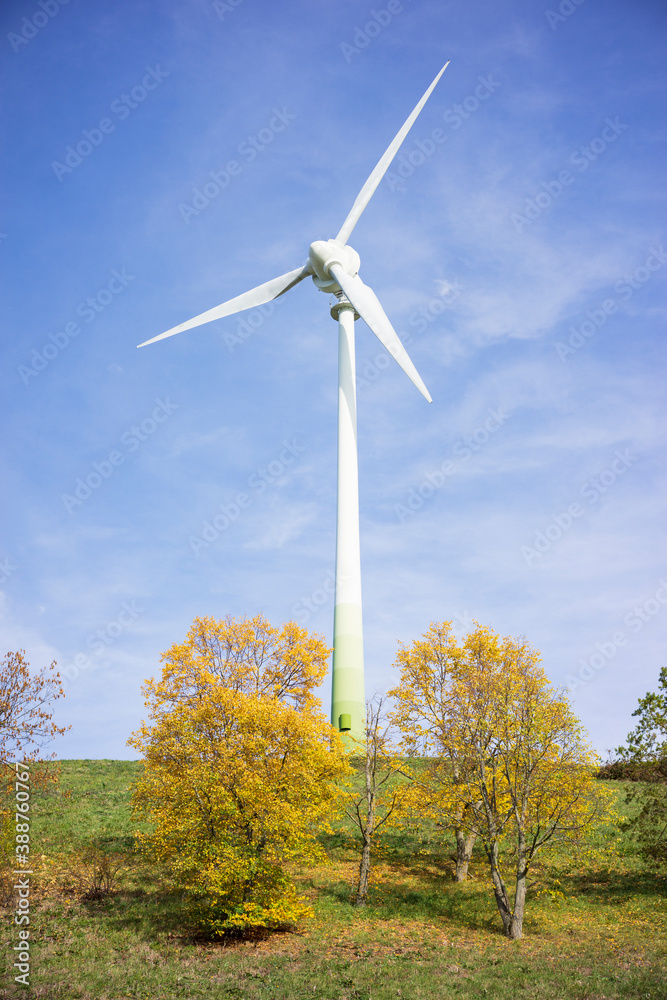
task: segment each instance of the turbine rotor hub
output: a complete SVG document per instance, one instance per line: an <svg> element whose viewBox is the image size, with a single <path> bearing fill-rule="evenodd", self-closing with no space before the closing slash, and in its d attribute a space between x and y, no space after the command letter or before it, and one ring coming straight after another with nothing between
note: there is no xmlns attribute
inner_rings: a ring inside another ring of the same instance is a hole
<svg viewBox="0 0 667 1000"><path fill-rule="evenodd" d="M349 275L353 276L357 274L360 266L360 259L358 254L353 248L334 239L326 241L316 241L311 244L309 250L309 261L313 271L313 279L318 288L323 291L334 292L339 289L339 285L330 273L330 267L337 262Z"/></svg>

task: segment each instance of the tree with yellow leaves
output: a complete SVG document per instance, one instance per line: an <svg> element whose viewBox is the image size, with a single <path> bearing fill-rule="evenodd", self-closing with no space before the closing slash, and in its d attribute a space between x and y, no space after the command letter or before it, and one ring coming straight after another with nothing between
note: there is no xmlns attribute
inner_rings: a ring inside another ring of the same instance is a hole
<svg viewBox="0 0 667 1000"><path fill-rule="evenodd" d="M260 614L252 618L235 618L228 616L221 621L210 617L195 618L185 642L173 645L161 658L164 665L160 682L148 681L145 689L154 707L171 707L178 703L194 704L205 696L211 682L235 691L278 699L302 710L319 703L312 694L326 676L330 651L320 635L310 635L305 628L291 621L276 629Z"/></svg>
<svg viewBox="0 0 667 1000"><path fill-rule="evenodd" d="M539 664L540 656L524 639L502 638L478 623L460 646L448 645L452 665L445 678L434 673L428 657L429 633L413 648L414 658L398 653L402 681L393 693L398 700L397 715L408 743L422 738L437 756L438 794L433 796L441 810L441 823L479 837L488 861L495 898L506 935L514 940L522 936L528 873L536 853L558 837L578 835L590 825L598 810L601 792L594 786L593 771L598 759L586 741L586 734L562 691L553 688ZM451 623L431 627L430 635L449 640Z"/></svg>
<svg viewBox="0 0 667 1000"><path fill-rule="evenodd" d="M421 639L408 646L400 643L395 665L401 669L401 684L388 694L396 699L396 710L391 717L401 731L404 752L413 755L420 754L427 759L427 768L415 774L411 796L417 808L426 809L441 824L443 813L447 815L446 827L453 829L456 843L456 881L466 880L477 832L462 821L469 815L471 805L461 795L461 786L454 795L453 784L461 785L464 763L450 739L452 722L449 695L453 682L465 673L465 654L453 635L451 621L438 624L433 623Z"/></svg>
<svg viewBox="0 0 667 1000"><path fill-rule="evenodd" d="M167 651L161 681L149 680L144 689L152 717L128 742L144 754L145 769L134 795L135 814L153 820L155 832L142 838L146 848L169 866L175 878L196 905L199 919L214 933L291 924L310 910L296 890L289 873L296 862L311 863L322 857L315 835L339 800L341 779L350 769L342 742L321 713L312 691L326 667L328 652L323 640L291 622L277 630L260 616L254 619L196 619L186 642Z"/></svg>

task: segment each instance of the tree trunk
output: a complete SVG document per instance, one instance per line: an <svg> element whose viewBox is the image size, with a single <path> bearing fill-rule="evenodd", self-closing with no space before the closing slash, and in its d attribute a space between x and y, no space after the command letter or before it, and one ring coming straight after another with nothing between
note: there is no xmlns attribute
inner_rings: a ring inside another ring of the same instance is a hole
<svg viewBox="0 0 667 1000"><path fill-rule="evenodd" d="M455 881L460 882L466 880L468 874L468 870L477 833L471 832L466 833L463 829L455 829L456 845L456 864Z"/></svg>
<svg viewBox="0 0 667 1000"><path fill-rule="evenodd" d="M525 904L526 890L526 871L525 867L521 876L517 875L517 882L515 894L514 907L508 932L508 937L513 940L521 939L523 930L523 920Z"/></svg>
<svg viewBox="0 0 667 1000"><path fill-rule="evenodd" d="M518 853L516 875L516 883L514 904L508 936L510 939L517 940L522 937L527 881L528 866L526 856L526 843L523 829L519 828Z"/></svg>
<svg viewBox="0 0 667 1000"><path fill-rule="evenodd" d="M509 937L512 923L512 913L506 888L500 872L498 861L498 843L493 843L487 849L487 854L490 865L493 886L497 905L502 921L505 934Z"/></svg>
<svg viewBox="0 0 667 1000"><path fill-rule="evenodd" d="M359 871L359 875L357 895L355 901L355 906L362 906L366 905L371 864L371 837L364 833L362 851Z"/></svg>
<svg viewBox="0 0 667 1000"><path fill-rule="evenodd" d="M362 851L359 872L359 878L355 906L362 906L366 905L371 863L371 847L373 834L375 830L375 820L377 764L377 725L379 718L379 707L377 713L370 718L370 727L367 720L366 739L365 782L366 816L363 823L357 808L357 812L362 838Z"/></svg>

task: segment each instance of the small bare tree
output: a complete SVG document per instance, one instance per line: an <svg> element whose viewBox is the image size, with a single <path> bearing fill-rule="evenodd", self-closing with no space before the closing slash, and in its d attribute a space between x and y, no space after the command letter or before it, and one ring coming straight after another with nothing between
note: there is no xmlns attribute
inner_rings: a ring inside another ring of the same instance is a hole
<svg viewBox="0 0 667 1000"><path fill-rule="evenodd" d="M382 711L385 699L378 695L366 702L365 739L362 749L364 770L364 781L361 791L349 793L346 813L358 827L361 839L361 854L355 906L366 905L371 869L371 855L377 832L401 807L408 785L404 782L397 782L398 776L409 777L403 759L398 757L392 743L390 725L383 722Z"/></svg>
<svg viewBox="0 0 667 1000"><path fill-rule="evenodd" d="M0 662L0 762L7 765L12 759L39 760L41 748L56 736L65 732L69 727L59 727L53 722L50 704L64 695L55 661L47 668L43 668L37 673L31 675L24 651L7 652Z"/></svg>
<svg viewBox="0 0 667 1000"><path fill-rule="evenodd" d="M13 860L17 839L14 819L13 792L19 789L14 780L21 774L21 782L28 779L20 772L16 772L14 762L20 761L25 764L39 762L40 768L30 772L31 791L43 790L58 777L57 767L43 757L41 751L44 745L56 736L67 731L53 723L50 703L63 695L59 674L55 670L56 663L31 675L24 651L6 652L0 663L0 900L9 905L14 896L16 878L10 873L17 863Z"/></svg>

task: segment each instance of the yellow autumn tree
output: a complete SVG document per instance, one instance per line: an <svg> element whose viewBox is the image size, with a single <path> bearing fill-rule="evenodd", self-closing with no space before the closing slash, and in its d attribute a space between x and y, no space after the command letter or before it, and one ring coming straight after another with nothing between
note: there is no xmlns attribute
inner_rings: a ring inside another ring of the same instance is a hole
<svg viewBox="0 0 667 1000"><path fill-rule="evenodd" d="M261 614L252 618L227 616L223 621L209 617L195 618L185 642L172 645L160 659L164 664L161 680L146 681L146 692L154 709L171 707L178 703L195 703L205 696L210 684L215 683L231 690L278 699L300 709L319 704L313 693L327 673L330 652L322 637L291 621L275 628Z"/></svg>
<svg viewBox="0 0 667 1000"><path fill-rule="evenodd" d="M601 805L602 792L592 780L597 757L588 744L585 732L563 692L552 687L539 664L540 656L523 638L502 637L475 622L476 628L464 640L446 682L428 686L429 671L402 670L400 686L393 692L398 702L397 718L409 743L425 731L436 754L437 791L429 800L440 808L440 822L479 838L488 862L493 890L505 933L513 940L522 936L529 868L537 852L560 837L577 837L592 823ZM427 721L437 715L438 730ZM414 689L415 675L422 686Z"/></svg>
<svg viewBox="0 0 667 1000"><path fill-rule="evenodd" d="M316 835L338 803L341 780L350 770L342 740L325 719L312 693L329 653L322 639L291 623L277 630L260 618L233 620L196 619L185 644L169 649L160 681L149 680L144 688L151 717L128 741L144 755L144 774L134 791L134 814L153 821L154 832L141 838L146 849L169 867L177 883L186 890L200 922L219 935L231 930L290 925L310 911L296 891L291 875L296 862L311 864L322 856Z"/></svg>
<svg viewBox="0 0 667 1000"><path fill-rule="evenodd" d="M414 807L430 813L437 823L453 831L456 844L455 881L466 880L476 834L464 821L470 810L470 805L461 794L462 788L453 789L463 781L462 770L465 764L450 739L452 726L450 693L453 682L465 674L465 652L453 635L452 622L432 623L425 635L408 646L400 643L395 665L401 670L401 683L388 694L395 699L396 708L391 717L401 733L404 753L425 758L422 769L415 773L410 794Z"/></svg>

